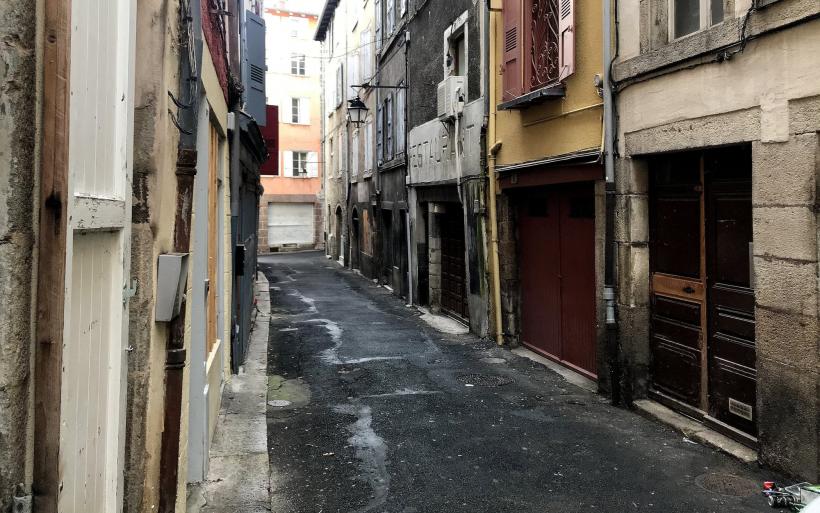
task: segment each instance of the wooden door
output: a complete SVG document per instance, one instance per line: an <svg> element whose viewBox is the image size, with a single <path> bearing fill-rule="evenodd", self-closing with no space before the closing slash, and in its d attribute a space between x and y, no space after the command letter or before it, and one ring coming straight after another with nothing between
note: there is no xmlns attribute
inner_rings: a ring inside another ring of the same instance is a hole
<svg viewBox="0 0 820 513"><path fill-rule="evenodd" d="M57 510L64 513L97 511L116 512L122 509L125 398L127 368L128 300L131 289L130 268L131 185L133 109L134 2L130 0L74 0L71 4L70 85L68 156L69 175L68 236L66 240L65 321L60 382L59 460L53 462L59 469ZM52 511L50 505L44 505L43 511Z"/></svg>
<svg viewBox="0 0 820 513"><path fill-rule="evenodd" d="M220 229L218 225L221 221L218 217L219 186L218 182L220 161L219 134L214 126L210 125L209 141L208 180L208 283L206 306L207 310L206 355L209 355L218 338L217 327L217 301L219 296L217 276L218 248L218 234Z"/></svg>
<svg viewBox="0 0 820 513"><path fill-rule="evenodd" d="M592 184L576 184L529 191L520 197L518 203L519 255L521 283L521 308L522 342L533 350L592 377L596 376L595 311L594 197Z"/></svg>
<svg viewBox="0 0 820 513"><path fill-rule="evenodd" d="M441 307L448 312L464 319L469 319L466 283L466 263L465 240L463 210L458 203L448 203L446 207L446 213L439 215L441 248Z"/></svg>
<svg viewBox="0 0 820 513"><path fill-rule="evenodd" d="M521 279L522 342L536 351L557 357L561 355L561 295L559 205L555 200L555 195L546 190L529 194L519 201L519 260Z"/></svg>
<svg viewBox="0 0 820 513"><path fill-rule="evenodd" d="M653 388L700 411L705 418L718 421L755 436L754 409L755 402L754 293L750 260L752 236L751 177L750 153L747 146L701 152L693 152L655 160L651 167L650 194L651 338Z"/></svg>
<svg viewBox="0 0 820 513"><path fill-rule="evenodd" d="M652 302L651 325L652 377L654 386L674 398L696 407L702 407L702 373L705 355L703 334L704 296L703 268L701 259L702 235L702 203L701 164L699 154L687 154L653 162L651 174L650 207L650 255Z"/></svg>
<svg viewBox="0 0 820 513"><path fill-rule="evenodd" d="M750 154L745 147L718 150L705 156L704 167L706 186L706 255L707 283L709 416L752 435L756 435L756 371L754 295L751 259L752 229L751 169Z"/></svg>

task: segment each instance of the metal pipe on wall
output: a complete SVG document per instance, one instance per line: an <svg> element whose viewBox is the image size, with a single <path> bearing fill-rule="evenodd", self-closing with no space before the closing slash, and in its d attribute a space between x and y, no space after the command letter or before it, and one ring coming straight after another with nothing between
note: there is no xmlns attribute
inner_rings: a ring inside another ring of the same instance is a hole
<svg viewBox="0 0 820 513"><path fill-rule="evenodd" d="M180 2L179 21L182 31L187 32L186 46L180 54L180 96L184 95L184 107L180 107L179 125L182 129L179 143L176 172L177 180L177 191L173 246L175 252L190 253L190 242L194 181L197 163L197 142L199 103L199 72L202 61L203 43L202 39L201 0ZM159 492L159 513L174 513L176 509L178 482L178 472L184 369L187 357L184 341L186 319L184 298L179 315L172 321L168 333L165 373L164 426L161 441Z"/></svg>
<svg viewBox="0 0 820 513"><path fill-rule="evenodd" d="M495 105L496 83L496 55L495 48L490 48L498 11L488 5L487 14L488 25L485 40L485 45L488 49L489 71L488 76L488 99L489 113L487 142L491 145L487 152L488 156L489 210L490 223L492 292L493 298L493 307L496 341L498 345L504 345L501 306L500 271L498 233L497 197L497 186L495 169L496 161L496 156L502 145L502 141L496 141L496 119L497 109Z"/></svg>

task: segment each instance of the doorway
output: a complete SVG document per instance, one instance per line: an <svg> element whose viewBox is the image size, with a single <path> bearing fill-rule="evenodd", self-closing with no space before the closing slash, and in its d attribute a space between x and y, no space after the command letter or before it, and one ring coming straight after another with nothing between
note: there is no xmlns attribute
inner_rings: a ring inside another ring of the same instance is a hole
<svg viewBox="0 0 820 513"><path fill-rule="evenodd" d="M570 185L530 189L518 197L519 256L521 285L521 335L523 344L535 351L592 378L596 378L595 228L594 183L583 183Z"/></svg>
<svg viewBox="0 0 820 513"><path fill-rule="evenodd" d="M751 149L747 145L688 153L654 159L650 164L650 240L652 385L654 390L700 412L705 419L725 425L756 437L756 390L754 288L752 257L752 210Z"/></svg>
<svg viewBox="0 0 820 513"><path fill-rule="evenodd" d="M445 212L438 216L441 250L441 308L448 313L464 320L469 320L469 311L467 297L465 251L465 238L463 210L459 203L447 203Z"/></svg>

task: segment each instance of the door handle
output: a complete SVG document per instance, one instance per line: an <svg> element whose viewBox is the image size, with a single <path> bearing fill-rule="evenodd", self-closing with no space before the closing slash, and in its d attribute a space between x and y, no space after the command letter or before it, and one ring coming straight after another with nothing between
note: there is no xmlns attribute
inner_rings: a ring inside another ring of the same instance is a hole
<svg viewBox="0 0 820 513"><path fill-rule="evenodd" d="M683 292L689 294L693 294L695 291L696 290L692 287L687 285L687 286L682 289Z"/></svg>

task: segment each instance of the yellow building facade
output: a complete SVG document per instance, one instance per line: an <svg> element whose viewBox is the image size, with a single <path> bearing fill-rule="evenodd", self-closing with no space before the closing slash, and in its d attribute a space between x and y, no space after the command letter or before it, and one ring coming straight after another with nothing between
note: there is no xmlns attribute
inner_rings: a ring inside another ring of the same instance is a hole
<svg viewBox="0 0 820 513"><path fill-rule="evenodd" d="M496 0L490 4L489 22L490 102L487 145L491 182L490 213L496 233L491 234L495 329L498 342L515 346L520 344L593 380L603 379L604 315L601 298L604 285L604 232L606 212L603 160L603 72L602 5L598 2L519 0Z"/></svg>

